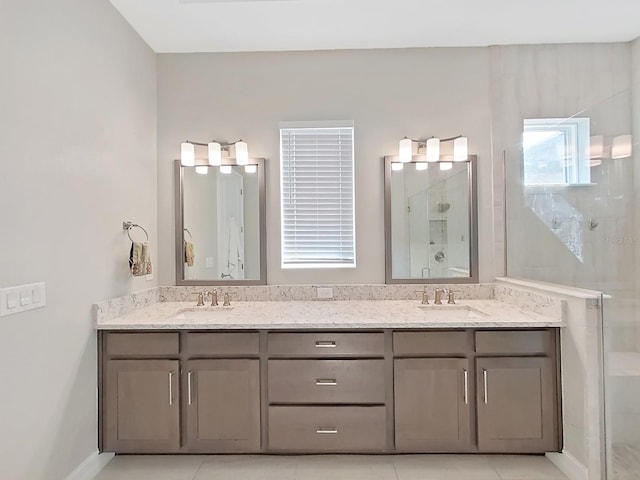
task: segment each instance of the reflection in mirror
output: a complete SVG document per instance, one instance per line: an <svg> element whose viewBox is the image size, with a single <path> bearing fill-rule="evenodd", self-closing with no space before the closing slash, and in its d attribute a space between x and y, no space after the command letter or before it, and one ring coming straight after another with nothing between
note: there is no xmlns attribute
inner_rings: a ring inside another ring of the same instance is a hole
<svg viewBox="0 0 640 480"><path fill-rule="evenodd" d="M386 283L469 283L478 281L477 266L477 210L476 203L475 156L469 156L467 161L453 162L441 156L442 161L426 163L424 155L416 156L408 163L399 162L399 157L385 157L385 226L386 248Z"/></svg>
<svg viewBox="0 0 640 480"><path fill-rule="evenodd" d="M176 279L178 285L218 284L237 285L266 284L266 266L264 234L264 164L262 159L251 159L249 165L235 165L234 159L225 159L222 166L182 166L176 161Z"/></svg>

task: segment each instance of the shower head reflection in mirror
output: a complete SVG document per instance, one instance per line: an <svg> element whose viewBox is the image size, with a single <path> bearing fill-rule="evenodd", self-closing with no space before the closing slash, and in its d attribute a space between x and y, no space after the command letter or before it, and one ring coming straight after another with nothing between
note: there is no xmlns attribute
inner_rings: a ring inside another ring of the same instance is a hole
<svg viewBox="0 0 640 480"><path fill-rule="evenodd" d="M464 162L452 162L450 157L441 156L439 163L451 164L451 169L431 168L423 169L419 168L424 155L415 155L410 162L400 162L398 157L385 157L385 195L386 283L472 283L478 281L476 184L476 156L470 156ZM398 163L404 166L400 169L393 166Z"/></svg>

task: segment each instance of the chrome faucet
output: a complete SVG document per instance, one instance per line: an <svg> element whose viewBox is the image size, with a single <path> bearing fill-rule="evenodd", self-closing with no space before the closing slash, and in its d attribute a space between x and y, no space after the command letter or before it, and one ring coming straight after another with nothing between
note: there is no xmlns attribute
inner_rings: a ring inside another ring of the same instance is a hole
<svg viewBox="0 0 640 480"><path fill-rule="evenodd" d="M422 293L422 297L421 304L425 305L429 305L428 294L426 287L423 287L425 288L421 291L417 290L416 293Z"/></svg>
<svg viewBox="0 0 640 480"><path fill-rule="evenodd" d="M203 306L204 304L204 297L203 293L198 293L197 296L197 305L195 306Z"/></svg>
<svg viewBox="0 0 640 480"><path fill-rule="evenodd" d="M223 298L223 306L230 306L230 294L227 292L225 292Z"/></svg>
<svg viewBox="0 0 640 480"><path fill-rule="evenodd" d="M210 297L211 299L211 306L218 306L218 296L217 291L218 290L214 289L211 291L207 290L203 292L204 299Z"/></svg>
<svg viewBox="0 0 640 480"><path fill-rule="evenodd" d="M452 290L448 290L448 299L447 303L450 304L455 304L454 293L456 293Z"/></svg>
<svg viewBox="0 0 640 480"><path fill-rule="evenodd" d="M436 288L435 291L434 304L437 305L442 305L442 294L446 292L445 290L438 288Z"/></svg>

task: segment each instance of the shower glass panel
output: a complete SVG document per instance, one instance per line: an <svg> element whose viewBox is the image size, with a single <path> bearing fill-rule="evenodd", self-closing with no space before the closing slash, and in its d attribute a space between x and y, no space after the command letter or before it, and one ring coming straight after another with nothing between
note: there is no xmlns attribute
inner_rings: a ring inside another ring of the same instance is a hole
<svg viewBox="0 0 640 480"><path fill-rule="evenodd" d="M529 119L536 125L548 123L550 131L546 132L544 128L505 151L505 186L506 270L508 276L573 286L602 292L602 329L605 425L605 459L607 480L637 480L640 470L640 331L640 304L638 292L640 275L640 167L633 168L640 160L638 140L640 112L632 112L633 92L640 97L640 85L630 90L620 93L585 111L567 113L565 119ZM558 132L568 131L581 127L583 137L575 140L578 150L570 146L572 137L567 133L567 141L560 139ZM554 170L545 175L545 162ZM536 182L524 182L528 178L535 178ZM636 135L629 141L630 132Z"/></svg>

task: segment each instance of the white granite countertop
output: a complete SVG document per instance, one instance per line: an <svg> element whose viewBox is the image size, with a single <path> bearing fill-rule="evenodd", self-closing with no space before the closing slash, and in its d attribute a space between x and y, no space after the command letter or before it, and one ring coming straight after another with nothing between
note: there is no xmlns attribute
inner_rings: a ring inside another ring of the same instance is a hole
<svg viewBox="0 0 640 480"><path fill-rule="evenodd" d="M366 300L362 301L258 301L236 302L229 307L195 306L194 302L159 302L112 319L96 323L96 330L119 330L176 329L196 330L215 329L375 329L388 328L400 329L409 328L509 328L564 327L563 319L544 316L497 300L459 300L456 305L421 305L419 301L401 300Z"/></svg>

